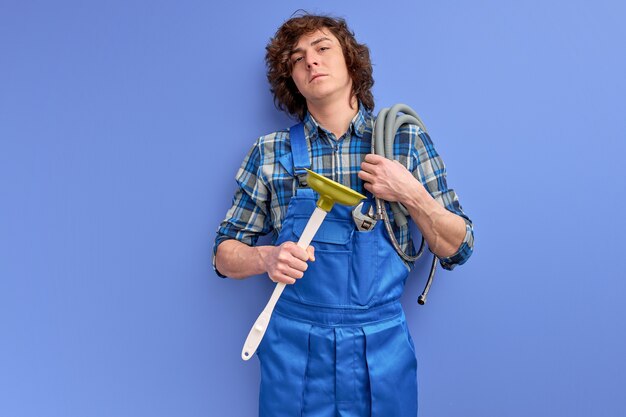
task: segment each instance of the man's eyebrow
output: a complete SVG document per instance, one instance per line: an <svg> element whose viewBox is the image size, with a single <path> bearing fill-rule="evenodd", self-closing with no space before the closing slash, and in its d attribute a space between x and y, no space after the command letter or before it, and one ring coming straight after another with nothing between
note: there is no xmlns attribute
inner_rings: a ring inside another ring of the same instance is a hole
<svg viewBox="0 0 626 417"><path fill-rule="evenodd" d="M330 38L326 37L321 37L317 39L310 43L310 46L313 46L323 41L332 41ZM300 48L294 48L290 53L290 55L293 55L295 53L300 52L304 49Z"/></svg>

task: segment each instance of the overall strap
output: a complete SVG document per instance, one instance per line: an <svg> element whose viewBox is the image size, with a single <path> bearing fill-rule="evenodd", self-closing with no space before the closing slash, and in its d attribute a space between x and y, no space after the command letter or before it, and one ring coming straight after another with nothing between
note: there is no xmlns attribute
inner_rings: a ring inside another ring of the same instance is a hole
<svg viewBox="0 0 626 417"><path fill-rule="evenodd" d="M297 179L299 188L307 187L306 176L307 174L305 168L311 169L311 163L307 146L304 129L304 124L301 122L290 128L290 134L291 150L293 159L294 175Z"/></svg>

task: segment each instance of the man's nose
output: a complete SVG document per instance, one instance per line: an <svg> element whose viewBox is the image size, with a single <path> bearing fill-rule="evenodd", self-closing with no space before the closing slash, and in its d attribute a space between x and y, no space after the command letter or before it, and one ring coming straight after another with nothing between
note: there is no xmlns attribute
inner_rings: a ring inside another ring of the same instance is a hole
<svg viewBox="0 0 626 417"><path fill-rule="evenodd" d="M306 59L306 64L309 69L314 66L318 66L318 62L317 57L313 56L307 56Z"/></svg>

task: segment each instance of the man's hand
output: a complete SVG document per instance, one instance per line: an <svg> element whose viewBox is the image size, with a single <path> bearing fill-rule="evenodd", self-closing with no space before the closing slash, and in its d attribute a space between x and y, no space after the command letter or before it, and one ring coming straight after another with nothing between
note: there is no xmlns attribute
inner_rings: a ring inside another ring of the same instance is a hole
<svg viewBox="0 0 626 417"><path fill-rule="evenodd" d="M422 185L402 164L395 160L390 160L382 156L374 154L367 154L364 161L361 165L361 170L357 175L365 182L364 186L366 190L370 191L374 196L390 202L403 202L417 190Z"/></svg>
<svg viewBox="0 0 626 417"><path fill-rule="evenodd" d="M278 246L270 248L262 257L265 268L270 278L275 282L281 282L287 284L293 284L298 279L302 278L308 266L306 262L308 260L314 261L314 246L309 246L306 251L299 247L295 242L287 241Z"/></svg>
<svg viewBox="0 0 626 417"><path fill-rule="evenodd" d="M390 202L401 202L407 209L411 217L428 243L430 250L439 257L448 257L456 253L464 238L466 231L465 222L461 217L447 210L433 198L418 180L400 163L374 154L367 154L361 166L362 170L357 175L365 182L364 187L376 196Z"/></svg>

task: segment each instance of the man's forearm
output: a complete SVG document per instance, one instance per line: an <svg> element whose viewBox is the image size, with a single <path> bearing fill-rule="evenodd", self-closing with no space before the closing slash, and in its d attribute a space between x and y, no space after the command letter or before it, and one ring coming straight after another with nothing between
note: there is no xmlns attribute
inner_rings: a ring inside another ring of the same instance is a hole
<svg viewBox="0 0 626 417"><path fill-rule="evenodd" d="M402 202L409 212L413 220L422 233L431 251L440 258L449 257L457 252L464 239L466 232L466 224L463 218L449 211L442 206L422 187L415 187L413 192L405 198Z"/></svg>
<svg viewBox="0 0 626 417"><path fill-rule="evenodd" d="M271 250L271 246L258 246L252 247L234 239L224 241L218 246L215 260L217 269L224 275L237 279L241 279L267 272L263 260L266 251Z"/></svg>

